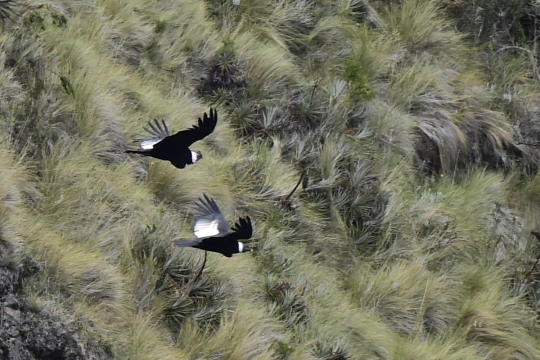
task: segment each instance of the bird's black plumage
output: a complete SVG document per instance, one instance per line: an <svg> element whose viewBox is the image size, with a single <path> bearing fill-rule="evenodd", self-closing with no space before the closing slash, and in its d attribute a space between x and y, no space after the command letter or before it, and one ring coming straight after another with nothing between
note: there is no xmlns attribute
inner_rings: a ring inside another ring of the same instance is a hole
<svg viewBox="0 0 540 360"><path fill-rule="evenodd" d="M154 137L140 142L140 150L129 150L125 153L134 153L152 157L163 160L169 161L176 167L182 169L187 165L192 164L202 158L201 152L193 152L189 147L194 143L203 139L214 131L217 124L218 116L216 110L210 108L209 116L204 112L203 119L199 118L198 123L190 128L180 131L171 136L165 121L161 119L161 125L157 119L154 119L154 124L148 123L149 127L143 128Z"/></svg>
<svg viewBox="0 0 540 360"><path fill-rule="evenodd" d="M251 251L251 248L238 241L238 240L251 238L252 234L252 229L251 220L248 216L244 218L240 218L238 223L232 228L232 232L222 237L216 236L190 241L174 240L175 245L182 247L191 247L213 252L219 253L227 257L232 257L232 255L237 253ZM241 244L244 246L239 246Z"/></svg>
<svg viewBox="0 0 540 360"><path fill-rule="evenodd" d="M174 240L175 245L182 247L191 247L219 253L227 257L231 257L232 255L237 253L251 251L251 248L238 241L244 239L251 239L253 231L250 217L240 218L236 224L231 228L231 232L228 232L228 224L222 214L214 200L204 194L204 200L199 198L199 204L196 204L199 212L196 218L194 229L197 240L190 241Z"/></svg>

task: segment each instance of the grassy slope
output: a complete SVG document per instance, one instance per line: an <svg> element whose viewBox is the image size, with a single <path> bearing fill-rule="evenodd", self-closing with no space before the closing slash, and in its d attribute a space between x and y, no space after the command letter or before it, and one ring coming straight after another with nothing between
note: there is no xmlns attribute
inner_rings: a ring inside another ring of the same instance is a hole
<svg viewBox="0 0 540 360"><path fill-rule="evenodd" d="M483 169L490 158L458 171L462 153L472 152L474 138L486 139L487 153L497 153L511 137L512 118L499 106L501 94L487 91L477 52L454 33L432 1L407 0L401 5L364 7L370 16L358 14L358 2L285 2L276 8L272 1L241 1L240 6L192 0L142 1L55 1L28 9L15 24L9 22L0 38L2 59L0 108L2 131L0 186L2 239L19 245L41 261L45 270L26 285L26 296L38 306L62 315L67 321L79 324L84 334L109 343L118 358L143 359L214 358L220 355L227 359L324 358L340 354L352 359L539 359L540 345L533 310L517 294L515 283L528 268L535 245L525 234L537 225L538 177L528 179ZM209 254L209 266L197 284L190 284L202 258L198 251L172 248L171 239L191 236L191 222L188 217L192 202L204 192L214 197L229 217L249 213L254 217L256 253L228 259ZM187 127L213 102L218 105L221 120L214 135L196 146L206 154L199 164L180 172L170 165L126 156L122 153L149 118L166 118L172 130ZM245 95L221 93L199 96L199 79L216 58L224 75L237 71L247 84ZM506 244L502 255L492 226L494 209L502 206L525 219L513 244ZM440 169L434 176L421 175L414 149L421 132L441 146ZM521 84L527 90L517 101L534 102L535 85L527 75L527 63L500 65L500 85ZM291 211L279 206L279 200L293 188L303 168L310 174L311 187L293 196ZM289 126L298 123L296 134Z"/></svg>

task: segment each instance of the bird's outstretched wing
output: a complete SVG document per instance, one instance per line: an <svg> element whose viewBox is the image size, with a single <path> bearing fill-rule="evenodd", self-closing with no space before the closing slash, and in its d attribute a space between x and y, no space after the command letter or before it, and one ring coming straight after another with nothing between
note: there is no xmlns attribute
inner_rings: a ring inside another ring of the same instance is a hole
<svg viewBox="0 0 540 360"><path fill-rule="evenodd" d="M221 212L215 201L203 193L204 199L199 197L199 202L195 202L197 213L195 216L194 233L197 238L205 238L214 236L221 237L225 235L229 232L229 224Z"/></svg>
<svg viewBox="0 0 540 360"><path fill-rule="evenodd" d="M154 146L165 138L171 135L170 134L169 130L164 120L162 118L161 123L156 119L154 119L154 125L150 120L148 123L148 127L143 127L144 130L153 136L149 139L139 140L141 149L146 150L153 149Z"/></svg>
<svg viewBox="0 0 540 360"><path fill-rule="evenodd" d="M252 236L253 231L252 230L252 226L250 217L246 217L244 218L240 218L238 222L233 226L231 230L235 232L236 237L239 239L250 239Z"/></svg>
<svg viewBox="0 0 540 360"><path fill-rule="evenodd" d="M193 144L195 142L201 140L212 133L216 126L218 118L217 111L211 108L209 117L205 112L202 120L200 117L197 124L188 129L180 131L173 135L167 137L158 143L154 145L155 149L161 148L171 150L186 148Z"/></svg>

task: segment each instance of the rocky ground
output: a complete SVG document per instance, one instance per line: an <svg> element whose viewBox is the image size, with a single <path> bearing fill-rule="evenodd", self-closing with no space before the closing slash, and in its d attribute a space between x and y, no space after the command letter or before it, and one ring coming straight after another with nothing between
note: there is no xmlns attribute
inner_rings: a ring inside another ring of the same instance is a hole
<svg viewBox="0 0 540 360"><path fill-rule="evenodd" d="M110 359L114 357L106 347L91 341L84 341L63 319L31 306L20 294L25 279L29 278L40 270L39 264L27 255L21 256L16 256L13 246L0 240L0 360L32 360L36 359L59 360L92 359ZM13 261L14 257L23 261Z"/></svg>

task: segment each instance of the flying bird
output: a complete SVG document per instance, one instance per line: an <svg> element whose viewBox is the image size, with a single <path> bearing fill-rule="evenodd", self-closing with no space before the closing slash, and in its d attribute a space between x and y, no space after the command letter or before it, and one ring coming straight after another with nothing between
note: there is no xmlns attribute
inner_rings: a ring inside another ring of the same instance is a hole
<svg viewBox="0 0 540 360"><path fill-rule="evenodd" d="M253 250L248 246L243 244L239 239L250 239L252 236L252 226L250 217L240 218L236 224L230 229L227 221L221 212L214 200L203 193L204 199L199 198L199 202L195 204L199 214L195 215L194 233L197 239L192 241L175 240L174 244L180 247L190 247L218 253L231 258L233 254L247 252Z"/></svg>
<svg viewBox="0 0 540 360"><path fill-rule="evenodd" d="M205 111L202 119L198 118L198 124L194 125L190 128L180 131L172 136L164 120L159 121L154 118L154 123L148 122L149 127L142 128L154 137L141 141L139 150L127 150L126 153L132 153L144 155L171 162L176 167L182 169L187 165L193 164L203 157L201 151L193 151L188 147L197 141L201 140L212 133L216 126L218 118L217 111L210 107L209 117Z"/></svg>

